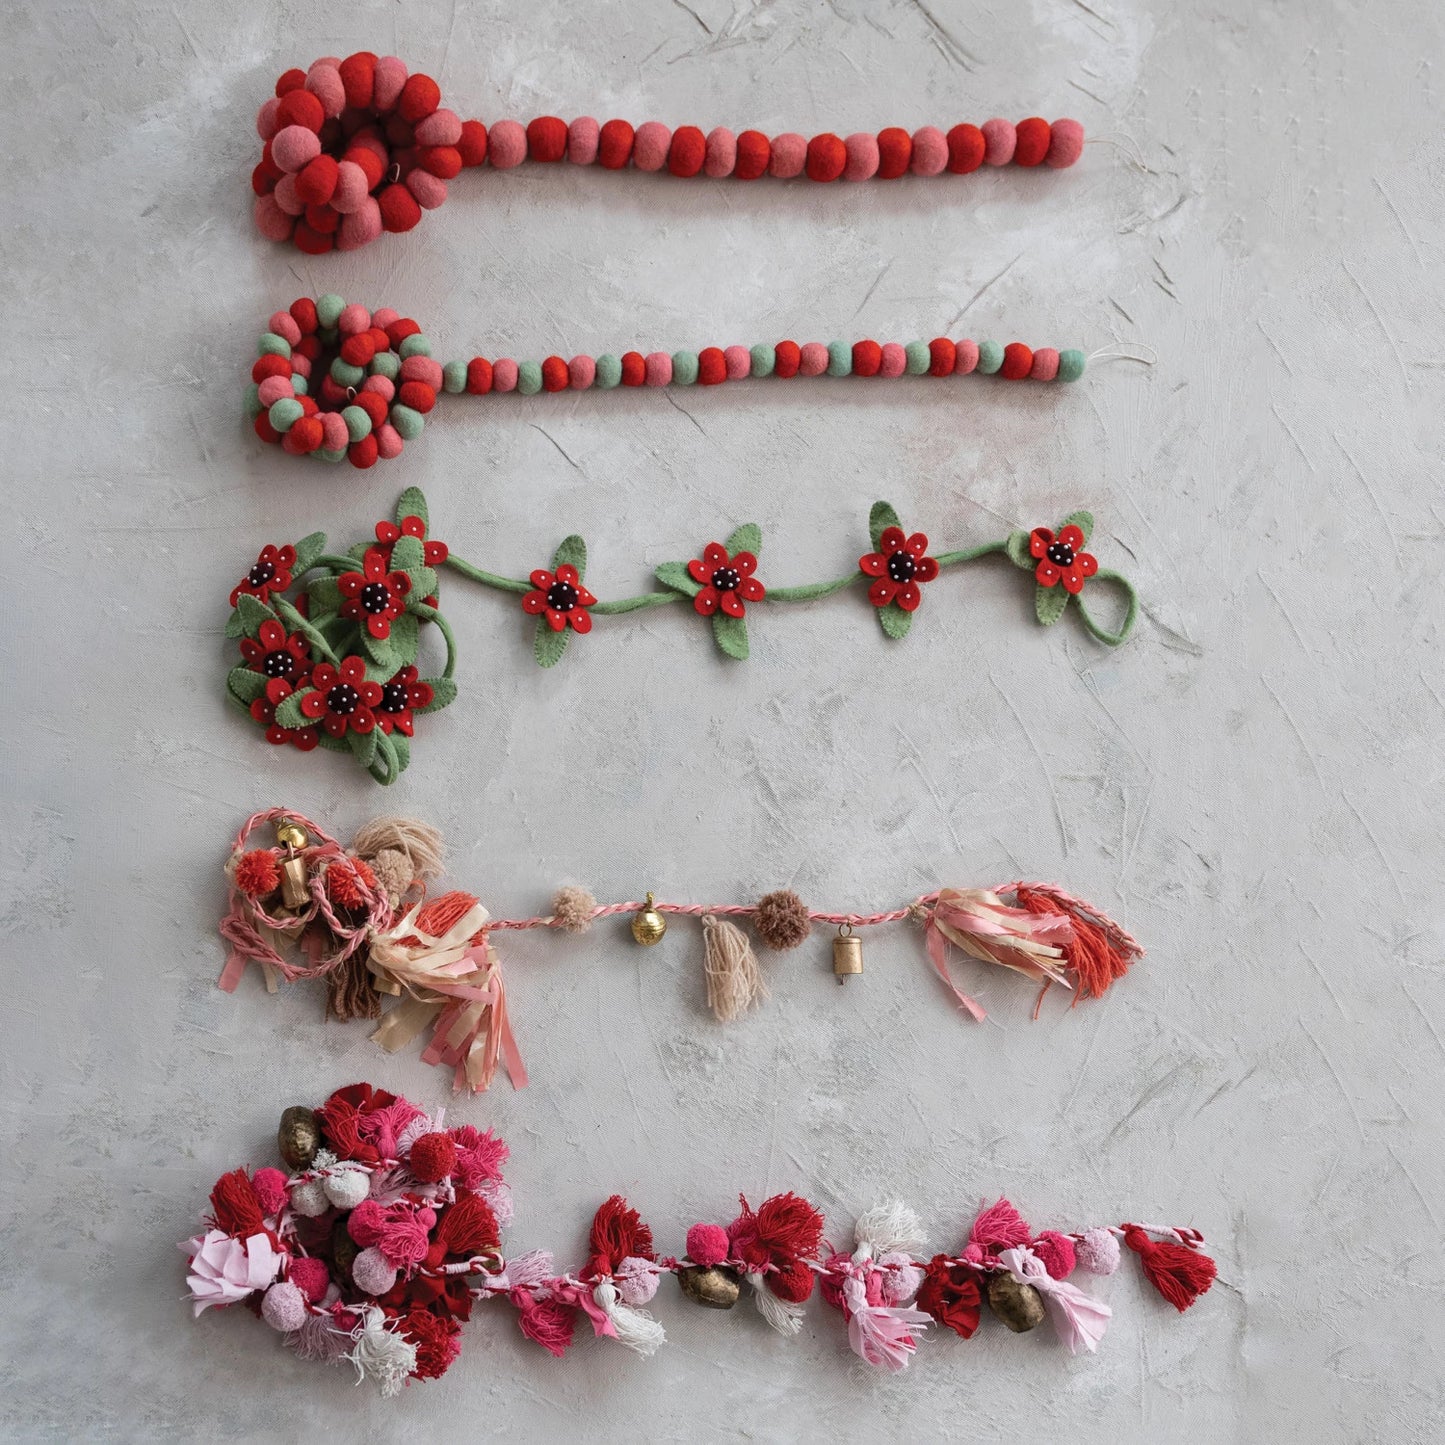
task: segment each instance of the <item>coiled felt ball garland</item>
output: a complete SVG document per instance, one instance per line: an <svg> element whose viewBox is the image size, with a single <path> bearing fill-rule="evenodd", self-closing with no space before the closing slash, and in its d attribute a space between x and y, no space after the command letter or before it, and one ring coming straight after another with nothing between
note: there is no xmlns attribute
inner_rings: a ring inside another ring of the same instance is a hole
<svg viewBox="0 0 1445 1445"><path fill-rule="evenodd" d="M935 126L813 136L701 128L581 117L570 122L549 115L530 120L465 121L442 105L439 85L427 74L411 74L400 59L361 51L343 60L331 56L283 74L256 117L264 152L252 175L257 228L270 240L290 241L309 254L356 249L389 232L407 232L448 197L448 184L467 168L510 169L526 161L663 173L679 178L788 179L803 176L816 182L966 175L984 166L1061 169L1074 165L1082 152L1085 132L1077 120L1030 117L1015 124L1000 117L943 131Z"/></svg>
<svg viewBox="0 0 1445 1445"><path fill-rule="evenodd" d="M316 299L301 298L271 316L260 340L245 400L246 413L261 441L282 446L288 453L365 468L402 454L407 442L417 439L442 395L467 393L475 396L673 386L712 386L749 378L846 377L874 378L995 376L1008 381L1071 382L1082 376L1089 360L1105 356L1142 360L1110 347L1087 356L1079 349L1032 348L1021 342L939 338L880 344L873 340L712 346L696 351L550 356L541 361L475 357L443 363L432 358L432 343L416 321L386 307L373 311L329 293Z"/></svg>

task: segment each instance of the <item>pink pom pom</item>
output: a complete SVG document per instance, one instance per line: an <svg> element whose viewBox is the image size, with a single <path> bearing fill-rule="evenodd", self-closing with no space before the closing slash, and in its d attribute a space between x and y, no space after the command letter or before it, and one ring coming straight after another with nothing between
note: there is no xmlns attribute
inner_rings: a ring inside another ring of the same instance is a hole
<svg viewBox="0 0 1445 1445"><path fill-rule="evenodd" d="M991 118L980 127L985 140L984 162L991 166L1005 166L1012 160L1016 145L1016 127L1010 122L1001 118Z"/></svg>
<svg viewBox="0 0 1445 1445"><path fill-rule="evenodd" d="M395 56L386 56L378 60L375 69L373 85L372 103L377 111L384 112L392 108L399 97L408 77L408 71L405 63Z"/></svg>
<svg viewBox="0 0 1445 1445"><path fill-rule="evenodd" d="M745 378L751 374L751 354L748 348L740 345L731 345L724 349L726 373L728 380L737 380Z"/></svg>
<svg viewBox="0 0 1445 1445"><path fill-rule="evenodd" d="M354 213L364 202L368 194L368 186L366 174L356 162L344 160L338 163L336 184L329 203L334 210L343 215Z"/></svg>
<svg viewBox="0 0 1445 1445"><path fill-rule="evenodd" d="M499 358L493 364L493 391L506 393L515 390L518 383L518 364L513 358Z"/></svg>
<svg viewBox="0 0 1445 1445"><path fill-rule="evenodd" d="M395 393L395 384L390 378L380 375L373 375L366 378L361 387L362 391L375 393L388 403L394 399Z"/></svg>
<svg viewBox="0 0 1445 1445"><path fill-rule="evenodd" d="M414 129L415 141L418 147L456 146L462 135L462 123L459 117L449 109L441 108L417 123Z"/></svg>
<svg viewBox="0 0 1445 1445"><path fill-rule="evenodd" d="M589 389L595 381L596 364L592 356L578 355L569 362L569 380L572 389L581 390Z"/></svg>
<svg viewBox="0 0 1445 1445"><path fill-rule="evenodd" d="M1076 1251L1073 1241L1068 1237L1055 1231L1044 1231L1039 1237L1031 1242L1030 1248L1043 1262L1051 1277L1058 1280L1067 1279L1074 1269L1076 1261Z"/></svg>
<svg viewBox="0 0 1445 1445"><path fill-rule="evenodd" d="M890 1306L901 1306L912 1300L921 1286L924 1278L923 1270L903 1256L884 1255L884 1259L890 1266L882 1275L882 1295L884 1304Z"/></svg>
<svg viewBox="0 0 1445 1445"><path fill-rule="evenodd" d="M389 307L382 307L373 312L373 325L382 329L387 329L402 317L396 309Z"/></svg>
<svg viewBox="0 0 1445 1445"><path fill-rule="evenodd" d="M346 251L357 249L377 239L384 232L379 204L375 198L368 195L354 212L343 216L339 227L337 245L339 250Z"/></svg>
<svg viewBox="0 0 1445 1445"><path fill-rule="evenodd" d="M671 382L673 369L671 356L665 352L654 352L646 356L644 380L647 386L665 386Z"/></svg>
<svg viewBox="0 0 1445 1445"><path fill-rule="evenodd" d="M792 179L801 174L805 168L807 156L807 139L796 133L785 133L773 138L771 144L771 153L768 170L769 175L781 179Z"/></svg>
<svg viewBox="0 0 1445 1445"><path fill-rule="evenodd" d="M528 146L525 128L517 121L503 119L493 124L488 133L488 147L487 158L495 169L503 170L513 168L527 158Z"/></svg>
<svg viewBox="0 0 1445 1445"><path fill-rule="evenodd" d="M335 118L340 116L346 104L345 87L336 64L329 60L318 60L310 67L304 87L318 98L327 118Z"/></svg>
<svg viewBox="0 0 1445 1445"><path fill-rule="evenodd" d="M259 385L257 394L261 405L268 408L279 400L295 396L294 387L289 377L277 376L268 376Z"/></svg>
<svg viewBox="0 0 1445 1445"><path fill-rule="evenodd" d="M1085 1232L1076 1246L1076 1258L1078 1266L1086 1272L1097 1276L1110 1276L1117 1270L1120 1262L1121 1249L1117 1238L1108 1228L1093 1228Z"/></svg>
<svg viewBox="0 0 1445 1445"><path fill-rule="evenodd" d="M271 1285L262 1300L261 1312L263 1320L274 1329L286 1333L299 1329L308 1317L305 1300L299 1288L294 1284L284 1281Z"/></svg>
<svg viewBox="0 0 1445 1445"><path fill-rule="evenodd" d="M954 375L967 375L976 369L979 358L979 349L977 343L971 340L966 339L956 342L956 355L954 371Z"/></svg>
<svg viewBox="0 0 1445 1445"><path fill-rule="evenodd" d="M388 1260L379 1248L374 1246L363 1249L353 1261L351 1272L352 1279L357 1288L369 1295L376 1296L386 1294L395 1286L398 1272L397 1267Z"/></svg>
<svg viewBox="0 0 1445 1445"><path fill-rule="evenodd" d="M620 1301L629 1307L640 1308L650 1302L656 1295L659 1284L659 1274L649 1261L636 1257L628 1257L623 1259L614 1277L614 1281Z"/></svg>
<svg viewBox="0 0 1445 1445"><path fill-rule="evenodd" d="M274 241L284 241L290 238L293 226L293 218L281 210L273 194L257 197L253 210L253 215L257 229L265 238Z"/></svg>
<svg viewBox="0 0 1445 1445"><path fill-rule="evenodd" d="M338 317L337 325L342 337L354 335L367 331L371 328L372 320L369 310L358 303L352 303L345 306Z"/></svg>
<svg viewBox="0 0 1445 1445"><path fill-rule="evenodd" d="M399 376L401 382L418 381L430 386L434 391L440 392L443 388L443 370L440 364L430 357L416 355L404 359L401 364Z"/></svg>
<svg viewBox="0 0 1445 1445"><path fill-rule="evenodd" d="M1078 121L1066 118L1052 122L1049 146L1045 158L1045 164L1051 168L1062 169L1073 165L1080 157L1084 144L1084 128Z"/></svg>
<svg viewBox="0 0 1445 1445"><path fill-rule="evenodd" d="M272 139L278 129L277 112L280 102L278 97L273 96L263 103L258 112L256 122L257 133L263 142Z"/></svg>
<svg viewBox="0 0 1445 1445"><path fill-rule="evenodd" d="M338 412L323 412L320 417L323 428L323 448L332 451L344 450L348 447L350 438L347 424ZM364 1203L359 1209L366 1207ZM375 1203L373 1200L365 1203ZM352 1216L354 1220L356 1210Z"/></svg>
<svg viewBox="0 0 1445 1445"><path fill-rule="evenodd" d="M1029 374L1032 379L1042 381L1052 381L1057 377L1059 366L1059 351L1051 348L1041 348L1034 351L1031 369Z"/></svg>
<svg viewBox="0 0 1445 1445"><path fill-rule="evenodd" d="M857 182L872 178L877 172L880 162L879 149L876 136L871 131L850 134L845 140L846 161L843 176L844 181Z"/></svg>
<svg viewBox="0 0 1445 1445"><path fill-rule="evenodd" d="M910 167L913 173L927 177L938 175L946 168L949 157L948 144L945 135L937 127L925 126L913 133Z"/></svg>
<svg viewBox="0 0 1445 1445"><path fill-rule="evenodd" d="M826 370L829 358L827 348L823 343L810 342L803 345L800 349L799 373L807 378L821 375Z"/></svg>
<svg viewBox="0 0 1445 1445"><path fill-rule="evenodd" d="M728 1257L729 1243L727 1232L720 1225L703 1223L692 1226L686 1235L686 1253L695 1265L710 1267L721 1263Z"/></svg>
<svg viewBox="0 0 1445 1445"><path fill-rule="evenodd" d="M566 157L572 164L589 165L595 162L598 152L600 140L600 127L598 122L588 115L574 120L569 127Z"/></svg>
<svg viewBox="0 0 1445 1445"><path fill-rule="evenodd" d="M266 1167L256 1171L251 1180L252 1186L264 1215L271 1216L278 1214L285 1205L288 1197L287 1176L278 1169Z"/></svg>
<svg viewBox="0 0 1445 1445"><path fill-rule="evenodd" d="M284 172L296 174L321 153L320 140L316 133L301 125L289 125L279 131L271 141L272 155L276 165Z"/></svg>
<svg viewBox="0 0 1445 1445"><path fill-rule="evenodd" d="M289 216L297 217L303 214L306 204L298 194L295 176L288 174L282 176L273 193L277 205Z"/></svg>
<svg viewBox="0 0 1445 1445"><path fill-rule="evenodd" d="M404 447L403 439L393 426L387 421L373 432L377 443L378 455L383 459L390 459L400 455Z"/></svg>
<svg viewBox="0 0 1445 1445"><path fill-rule="evenodd" d="M717 127L707 134L705 149L704 172L711 178L723 178L731 175L736 166L737 144L735 133L724 127Z"/></svg>
<svg viewBox="0 0 1445 1445"><path fill-rule="evenodd" d="M897 342L889 342L881 346L880 375L889 378L895 378L903 374L906 368L907 358L905 348Z"/></svg>
<svg viewBox="0 0 1445 1445"><path fill-rule="evenodd" d="M657 121L646 121L635 130L632 158L637 169L646 172L658 172L666 163L671 141L671 132L668 127Z"/></svg>
<svg viewBox="0 0 1445 1445"><path fill-rule="evenodd" d="M318 1303L325 1297L330 1283L329 1271L324 1261L318 1258L302 1256L290 1259L287 1268L287 1279L298 1288L306 1300L313 1304Z"/></svg>
<svg viewBox="0 0 1445 1445"><path fill-rule="evenodd" d="M440 207L445 201L448 191L446 182L421 168L417 168L408 173L405 179L406 186L421 207L428 210Z"/></svg>

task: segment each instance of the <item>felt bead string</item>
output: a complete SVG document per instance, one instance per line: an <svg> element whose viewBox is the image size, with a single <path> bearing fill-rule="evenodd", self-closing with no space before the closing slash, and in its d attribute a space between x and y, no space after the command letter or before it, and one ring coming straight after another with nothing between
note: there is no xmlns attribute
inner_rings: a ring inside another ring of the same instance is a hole
<svg viewBox="0 0 1445 1445"><path fill-rule="evenodd" d="M394 781L409 763L417 719L455 700L456 639L436 596L443 567L487 589L515 596L522 616L535 618L533 656L543 668L559 663L571 637L591 634L594 619L681 604L708 622L714 644L724 656L741 662L751 654L747 617L777 605L810 603L861 587L887 639L905 638L924 600L924 591L947 569L1000 556L1033 576L1034 615L1043 626L1056 624L1073 603L1084 630L1107 647L1125 642L1137 620L1138 600L1132 584L1086 551L1094 522L1089 512L1074 512L1055 528L1037 527L968 548L931 554L925 532L907 532L889 502L874 503L868 519L869 551L843 576L804 585L778 586L763 582L760 527L747 522L722 542L708 541L691 560L662 563L653 570L660 587L638 595L601 601L584 585L589 553L581 535L566 536L549 563L524 577L505 576L469 563L430 535L426 498L414 487L401 495L394 520L377 523L374 540L333 555L319 531L291 544L267 544L231 591L227 635L238 640L242 659L227 675L227 695L260 726L271 744L346 752L383 785ZM441 675L423 679L417 669L422 628L433 624L447 647ZM1113 629L1098 620L1085 599L1106 583L1119 590L1125 611Z"/></svg>
<svg viewBox="0 0 1445 1445"><path fill-rule="evenodd" d="M956 1005L981 1022L986 1011L952 979L950 950L1018 973L1040 986L1034 1016L1054 984L1080 999L1101 998L1144 952L1138 943L1101 910L1053 885L1015 881L993 889L945 887L928 892L897 908L875 912L811 910L791 889L774 890L750 905L633 901L602 904L575 884L558 889L546 914L495 920L472 894L453 890L428 899L428 884L442 871L443 841L433 828L411 819L380 818L362 828L348 850L310 819L283 809L267 809L246 819L226 859L230 903L218 930L231 948L218 985L234 992L250 962L259 964L269 992L281 981L325 980L327 1017L381 1020L371 1038L390 1053L431 1029L422 1060L452 1069L454 1089L486 1090L503 1062L516 1088L526 1083L493 934L543 928L579 936L601 920L629 915L632 939L649 949L664 940L668 916L700 919L706 1004L719 1022L731 1022L769 995L767 981L750 939L732 919L746 919L763 948L775 954L797 949L821 926L834 928L832 972L840 984L864 971L860 930L907 921L918 925L932 969ZM253 835L270 826L276 837L256 846ZM382 1002L388 997L399 1000L383 1017Z"/></svg>
<svg viewBox="0 0 1445 1445"><path fill-rule="evenodd" d="M649 1310L664 1276L675 1275L683 1298L709 1310L731 1310L746 1292L767 1325L786 1338L799 1335L815 1285L826 1306L842 1315L853 1352L871 1366L902 1371L932 1326L969 1340L988 1313L1011 1333L1025 1333L1049 1317L1059 1342L1073 1354L1096 1352L1112 1317L1112 1307L1070 1280L1113 1276L1126 1246L1158 1293L1181 1313L1209 1290L1218 1272L1197 1229L1124 1224L1072 1231L1034 1230L1006 1197L980 1207L958 1252L924 1255L922 1223L909 1207L895 1200L858 1216L847 1247L826 1244L824 1215L810 1200L791 1192L772 1195L754 1208L740 1195L740 1212L726 1225L701 1221L687 1229L682 1257L659 1254L652 1230L621 1194L608 1197L592 1218L585 1263L559 1271L549 1250L505 1258L500 1241L515 1207L502 1171L511 1151L493 1131L452 1125L401 1097L362 1083L337 1090L318 1109L294 1105L283 1112L276 1140L283 1168L233 1169L215 1182L200 1233L182 1243L193 1313L241 1304L281 1335L302 1360L349 1365L391 1397L411 1382L441 1377L461 1353L460 1325L488 1300L511 1304L522 1334L559 1359L572 1347L579 1326L648 1358L666 1342L665 1329Z"/></svg>
<svg viewBox="0 0 1445 1445"><path fill-rule="evenodd" d="M985 167L1065 169L1080 159L1084 130L1077 120L1030 117L1015 124L1002 118L954 125L946 133L935 126L838 135L767 134L664 124L542 116L528 122L464 120L442 105L439 85L394 57L361 52L343 59L328 57L284 73L256 116L264 151L252 174L255 222L262 235L314 255L356 249L389 232L408 232L448 198L448 183L469 168L510 169L526 161L667 174L676 178L791 179L802 176L819 183L966 175Z"/></svg>
<svg viewBox="0 0 1445 1445"><path fill-rule="evenodd" d="M1114 347L1100 348L1089 358L1079 349L1032 348L1021 342L939 338L880 344L873 340L714 346L694 351L555 356L539 361L476 357L442 363L432 359L432 344L416 322L387 307L372 311L332 293L314 300L301 298L271 316L260 338L244 405L257 437L292 454L364 468L401 455L407 442L418 439L441 395L466 393L475 396L673 386L711 386L750 378L849 377L866 378L996 376L1009 381L1071 382L1081 377L1090 361L1123 358Z"/></svg>

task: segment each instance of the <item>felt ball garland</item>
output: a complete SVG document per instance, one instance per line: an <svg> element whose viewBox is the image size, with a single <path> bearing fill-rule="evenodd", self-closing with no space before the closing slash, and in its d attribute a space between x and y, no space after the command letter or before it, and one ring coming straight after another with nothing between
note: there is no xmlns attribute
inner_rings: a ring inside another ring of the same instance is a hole
<svg viewBox="0 0 1445 1445"><path fill-rule="evenodd" d="M357 249L388 232L408 232L448 198L448 184L467 168L559 163L714 179L806 178L819 183L969 174L982 166L1062 169L1073 165L1082 153L1085 132L1077 120L1030 117L1016 124L1000 118L941 130L933 126L815 137L699 127L581 118L536 117L529 122L463 120L441 104L441 91L431 76L412 74L398 58L361 52L343 59L323 56L306 70L288 69L258 113L255 127L264 147L252 174L257 229L269 240L291 242L309 255Z"/></svg>

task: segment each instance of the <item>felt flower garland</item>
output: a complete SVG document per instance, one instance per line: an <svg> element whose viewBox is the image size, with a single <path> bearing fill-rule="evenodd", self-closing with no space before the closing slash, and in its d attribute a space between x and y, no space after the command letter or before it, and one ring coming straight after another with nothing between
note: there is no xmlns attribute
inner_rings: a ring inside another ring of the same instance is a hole
<svg viewBox="0 0 1445 1445"><path fill-rule="evenodd" d="M701 922L706 1002L718 1021L730 1022L768 996L767 982L741 921L749 921L763 948L779 954L799 947L818 925L835 929L832 970L839 983L863 971L859 930L911 920L921 928L926 956L954 1002L978 1021L985 1010L953 981L950 950L1018 973L1040 986L1039 1003L1054 984L1080 999L1102 997L1144 952L1137 942L1101 910L1049 884L1013 882L994 889L941 888L894 910L871 914L812 911L792 890L775 890L753 904L671 904L653 899L600 905L585 889L571 885L558 891L548 914L497 920L469 893L453 890L428 898L428 883L442 871L442 840L433 828L411 819L380 818L359 831L349 850L301 815L273 808L254 815L242 826L225 865L231 899L219 931L231 949L218 985L234 992L249 961L259 964L270 992L279 980L325 979L328 1017L380 1019L372 1039L391 1052L431 1030L422 1059L452 1070L455 1089L486 1090L503 1061L516 1087L526 1084L494 936L515 930L548 929L577 935L601 920L627 916L635 942L651 947L665 937L668 917L693 916ZM256 846L255 835L270 826L276 837ZM383 999L398 1000L383 1017Z"/></svg>
<svg viewBox="0 0 1445 1445"><path fill-rule="evenodd" d="M927 534L907 531L889 502L875 502L868 519L869 551L841 578L781 587L766 576L760 527L744 523L723 541L706 541L689 561L664 562L654 570L661 587L633 597L600 600L585 585L589 551L580 535L564 538L545 566L520 579L499 575L464 560L430 535L426 499L414 487L402 494L393 520L377 523L374 542L359 544L343 555L327 553L324 533L314 533L291 545L265 547L230 593L233 609L225 632L239 643L242 660L228 673L228 695L259 724L272 744L347 752L379 782L390 783L408 766L417 718L455 700L456 642L438 603L438 571L445 567L486 588L515 595L521 613L535 618L534 657L545 668L560 661L572 635L589 635L597 619L681 602L708 622L715 644L725 656L742 661L749 656L748 619L776 605L815 601L862 586L886 637L902 639L944 569L1002 555L1035 578L1035 615L1044 626L1058 622L1073 599L1083 628L1106 646L1126 641L1136 621L1138 604L1133 585L1083 550L1094 523L1089 512L1075 512L1055 531L1041 527L961 550L932 552ZM1095 618L1084 598L1106 582L1121 589L1125 613L1114 631ZM422 628L434 624L447 649L441 673L423 678L418 667Z"/></svg>
<svg viewBox="0 0 1445 1445"><path fill-rule="evenodd" d="M284 1168L233 1169L216 1181L200 1232L182 1243L193 1314L240 1304L257 1314L304 1360L349 1365L391 1397L413 1381L439 1378L461 1354L461 1326L480 1302L510 1303L522 1333L558 1359L572 1346L579 1325L646 1358L665 1342L664 1326L648 1311L664 1275L676 1275L684 1297L708 1309L730 1310L746 1289L766 1323L785 1337L798 1334L813 1287L845 1321L850 1349L868 1364L899 1372L933 1324L968 1340L981 1326L985 1306L1010 1332L1027 1332L1049 1317L1060 1342L1073 1354L1097 1350L1113 1311L1071 1279L1113 1275L1124 1245L1139 1258L1146 1279L1181 1313L1210 1288L1217 1271L1198 1231L1125 1224L1075 1232L1035 1231L1006 1198L980 1209L959 1252L923 1258L919 1218L901 1202L871 1208L854 1224L851 1249L826 1246L823 1213L796 1193L774 1195L752 1208L744 1196L730 1224L692 1224L681 1258L658 1254L653 1232L620 1194L609 1197L593 1216L586 1261L572 1271L558 1270L548 1250L505 1259L500 1235L513 1216L513 1199L502 1174L509 1147L492 1132L450 1125L403 1098L363 1083L336 1090L318 1109L294 1105L283 1112L276 1142Z"/></svg>

